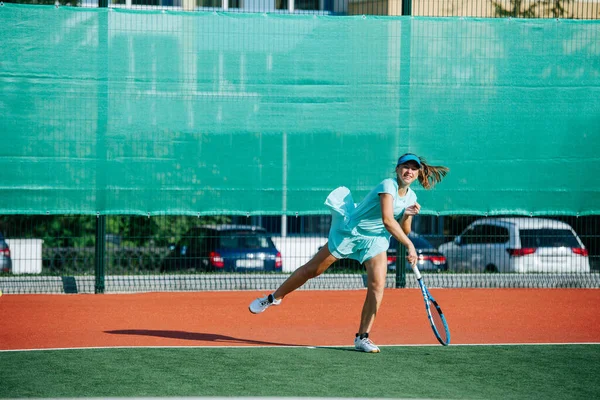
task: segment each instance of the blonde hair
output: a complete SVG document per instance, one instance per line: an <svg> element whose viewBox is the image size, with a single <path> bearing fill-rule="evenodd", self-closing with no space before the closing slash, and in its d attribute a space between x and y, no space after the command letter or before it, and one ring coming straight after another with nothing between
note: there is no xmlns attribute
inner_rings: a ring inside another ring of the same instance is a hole
<svg viewBox="0 0 600 400"><path fill-rule="evenodd" d="M442 166L435 166L428 164L425 158L420 156L416 156L420 159L421 167L418 173L418 180L422 187L428 190L434 187L434 185L440 182L446 176L449 171L449 168ZM407 153L400 157L402 157L413 153Z"/></svg>

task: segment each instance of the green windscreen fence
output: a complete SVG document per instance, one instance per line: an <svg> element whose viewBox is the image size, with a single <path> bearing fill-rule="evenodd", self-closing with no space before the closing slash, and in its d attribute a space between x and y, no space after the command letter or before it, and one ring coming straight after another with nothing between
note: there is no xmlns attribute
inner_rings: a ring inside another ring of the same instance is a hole
<svg viewBox="0 0 600 400"><path fill-rule="evenodd" d="M392 177L397 156L408 151L422 155L433 164L450 167L448 178L433 191L416 190L424 214L461 214L590 215L600 213L600 23L596 21L293 15L91 9L4 4L0 9L0 171L0 214L177 214L194 215L239 214L252 215L325 213L324 198L335 186L349 186L357 201L384 178Z"/></svg>

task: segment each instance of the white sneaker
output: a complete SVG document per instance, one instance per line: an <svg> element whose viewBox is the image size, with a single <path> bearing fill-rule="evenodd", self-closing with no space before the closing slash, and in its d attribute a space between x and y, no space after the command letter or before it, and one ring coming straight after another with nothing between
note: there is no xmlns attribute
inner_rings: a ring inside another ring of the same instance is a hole
<svg viewBox="0 0 600 400"><path fill-rule="evenodd" d="M249 306L249 311L254 314L263 313L269 306L273 305L278 306L282 301L274 298L272 294L268 294L270 295L264 297L258 298L251 302Z"/></svg>
<svg viewBox="0 0 600 400"><path fill-rule="evenodd" d="M379 353L380 349L367 337L361 339L361 338L357 336L354 341L356 351L360 351L370 353Z"/></svg>

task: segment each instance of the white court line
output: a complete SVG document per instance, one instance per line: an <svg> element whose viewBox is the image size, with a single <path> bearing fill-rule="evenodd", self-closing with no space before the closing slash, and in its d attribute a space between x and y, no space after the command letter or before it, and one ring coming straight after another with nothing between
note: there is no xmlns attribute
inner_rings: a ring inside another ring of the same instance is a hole
<svg viewBox="0 0 600 400"><path fill-rule="evenodd" d="M45 351L82 350L101 350L124 349L272 349L277 348L300 349L318 349L341 348L355 348L351 345L337 345L317 346L297 345L299 346L281 345L267 345L263 346L251 345L245 346L117 346L95 347L78 347L27 349L0 349L0 353L5 352L22 352ZM451 344L447 347L489 346L491 347L506 346L559 346L582 345L600 345L600 342L562 342L560 343L497 343ZM439 344L400 344L398 345L377 345L380 347L444 347Z"/></svg>

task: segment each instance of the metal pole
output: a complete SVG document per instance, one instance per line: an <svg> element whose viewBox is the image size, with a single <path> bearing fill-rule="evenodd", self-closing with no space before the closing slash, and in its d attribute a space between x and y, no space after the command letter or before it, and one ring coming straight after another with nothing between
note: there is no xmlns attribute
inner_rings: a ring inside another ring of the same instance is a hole
<svg viewBox="0 0 600 400"><path fill-rule="evenodd" d="M410 91L411 53L411 42L412 38L410 21L403 21L401 29L401 40L400 75L401 85L400 101L404 102L406 111L400 116L401 122L403 119L410 120ZM406 288L406 256L407 254L405 246L397 241L396 278L396 288ZM407 16L412 15L412 0L402 0L402 15ZM406 121L407 143L410 143L410 124Z"/></svg>
<svg viewBox="0 0 600 400"><path fill-rule="evenodd" d="M412 15L412 0L402 0L402 15L404 16L408 16Z"/></svg>
<svg viewBox="0 0 600 400"><path fill-rule="evenodd" d="M396 277L395 288L406 288L406 250L405 246L398 242L397 241L396 252L397 256L396 261Z"/></svg>
<svg viewBox="0 0 600 400"><path fill-rule="evenodd" d="M106 233L105 235L106 227L106 215L98 215L96 224L95 257L95 293L100 294L104 293L105 287L105 265Z"/></svg>
<svg viewBox="0 0 600 400"><path fill-rule="evenodd" d="M95 293L99 294L104 293L105 287L105 261L106 239L106 215L100 215L100 211L105 210L106 206L106 178L105 173L107 153L106 146L106 134L108 123L108 35L109 22L107 14L99 15L98 34L99 48L97 64L99 78L105 77L98 86L97 130L96 135L96 156L97 160L96 167L96 205L98 211L96 225L95 252ZM108 0L98 0L98 4L99 8L108 8Z"/></svg>
<svg viewBox="0 0 600 400"><path fill-rule="evenodd" d="M286 238L287 234L287 159L288 153L287 132L283 132L283 141L282 146L283 150L282 159L282 174L283 172L282 181L282 205L281 228L281 236Z"/></svg>

